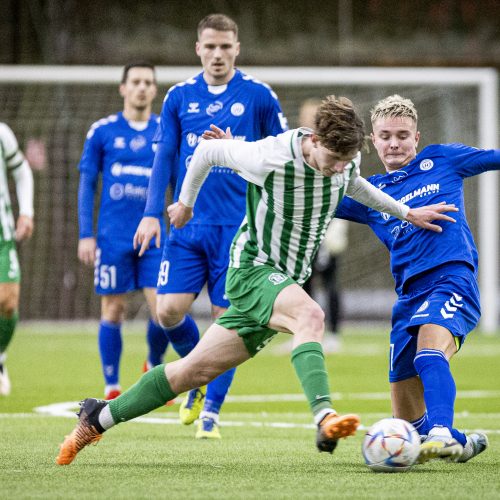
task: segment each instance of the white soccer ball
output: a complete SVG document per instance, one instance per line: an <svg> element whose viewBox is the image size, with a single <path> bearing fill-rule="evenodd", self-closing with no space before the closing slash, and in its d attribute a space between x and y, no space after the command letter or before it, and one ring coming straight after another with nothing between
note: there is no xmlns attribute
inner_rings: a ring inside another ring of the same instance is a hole
<svg viewBox="0 0 500 500"><path fill-rule="evenodd" d="M403 472L409 470L416 460L419 454L420 448L420 437L416 429L408 422L404 420L395 418L387 418L379 421L372 425L366 434L362 446L362 452L367 466L373 470L379 472Z"/></svg>

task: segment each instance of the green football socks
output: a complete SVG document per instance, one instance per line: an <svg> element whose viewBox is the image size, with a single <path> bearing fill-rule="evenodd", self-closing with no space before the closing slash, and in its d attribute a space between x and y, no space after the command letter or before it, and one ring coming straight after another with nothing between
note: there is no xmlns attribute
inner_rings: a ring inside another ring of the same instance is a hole
<svg viewBox="0 0 500 500"><path fill-rule="evenodd" d="M328 376L325 365L323 352L321 344L317 342L308 342L298 346L292 351L291 360L300 381L314 416L324 410L332 407L330 395Z"/></svg>
<svg viewBox="0 0 500 500"><path fill-rule="evenodd" d="M113 419L116 424L127 421L146 414L155 409L160 407L170 400L174 399L177 395L172 390L164 372L165 365L161 364L153 368L142 376L139 381L117 398L109 402L109 408Z"/></svg>
<svg viewBox="0 0 500 500"><path fill-rule="evenodd" d="M0 353L5 352L12 339L17 322L18 318L18 314L16 312L11 318L1 317L0 315Z"/></svg>

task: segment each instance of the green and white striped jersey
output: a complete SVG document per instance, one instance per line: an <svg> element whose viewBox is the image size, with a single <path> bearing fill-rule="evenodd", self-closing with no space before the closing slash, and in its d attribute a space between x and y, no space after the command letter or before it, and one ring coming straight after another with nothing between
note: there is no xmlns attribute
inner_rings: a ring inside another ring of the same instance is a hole
<svg viewBox="0 0 500 500"><path fill-rule="evenodd" d="M345 194L362 203L400 218L407 216L408 207L392 199L360 177L360 154L346 165L343 173L327 177L306 163L302 153L302 139L312 133L309 129L300 128L254 142L223 140L203 141L198 147L192 159L181 190L180 201L188 206L193 206L198 192L212 165L221 165L230 167L248 181L246 215L233 241L230 253L230 267L237 268L267 264L288 275L302 285L311 274L311 264L338 205Z"/></svg>
<svg viewBox="0 0 500 500"><path fill-rule="evenodd" d="M8 180L7 175L22 165L24 161L24 157L18 146L17 141L11 129L4 123L0 123L0 242L13 240L14 236L15 226L8 186Z"/></svg>

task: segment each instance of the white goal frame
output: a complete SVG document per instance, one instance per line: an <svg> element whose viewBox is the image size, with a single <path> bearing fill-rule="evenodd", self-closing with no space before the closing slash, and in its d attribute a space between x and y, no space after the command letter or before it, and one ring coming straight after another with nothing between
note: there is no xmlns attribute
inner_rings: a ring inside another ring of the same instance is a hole
<svg viewBox="0 0 500 500"><path fill-rule="evenodd" d="M350 85L364 86L383 85L434 86L438 85L457 86L474 86L478 88L478 128L479 148L498 148L499 140L499 118L498 79L497 70L490 68L451 68L327 67L243 67L244 71L271 85L299 86ZM479 235L480 255L479 278L481 290L482 309L481 330L487 333L496 332L498 325L498 278L499 270L498 261L499 255L498 206L498 172L489 172L479 176ZM25 83L81 83L118 84L121 78L122 66L16 66L0 65L0 82ZM180 67L157 67L158 84L174 83L185 80L200 71L199 66L184 66Z"/></svg>

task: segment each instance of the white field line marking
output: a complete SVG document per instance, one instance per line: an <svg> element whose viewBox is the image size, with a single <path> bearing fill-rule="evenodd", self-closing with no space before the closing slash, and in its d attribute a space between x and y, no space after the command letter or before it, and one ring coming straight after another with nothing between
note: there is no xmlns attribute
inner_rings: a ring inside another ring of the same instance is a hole
<svg viewBox="0 0 500 500"><path fill-rule="evenodd" d="M0 419L33 418L38 418L46 416L70 418L75 419L75 411L78 407L78 402L64 402L35 408L33 413L0 413ZM232 421L224 420L221 424L222 427L241 427L272 428L291 429L295 428L310 429L317 428L314 424L307 423L252 421L245 420L241 421ZM137 423L150 424L175 425L179 425L179 421L177 417L173 418L165 417L140 417L132 420ZM477 414L466 412L461 412L455 417L466 418L477 418L492 419L496 421L500 418L500 414L493 414L483 413ZM500 429L463 429L464 432L479 431L490 434L500 435ZM363 417L373 422L380 418L385 418L388 414L374 413L372 414L364 414ZM239 416L243 418L251 416L258 418L275 416L271 414L251 414L237 413L231 415L235 417ZM358 426L360 431L366 430L371 424ZM276 417L288 416L290 414L277 414ZM304 417L308 414L300 414Z"/></svg>

